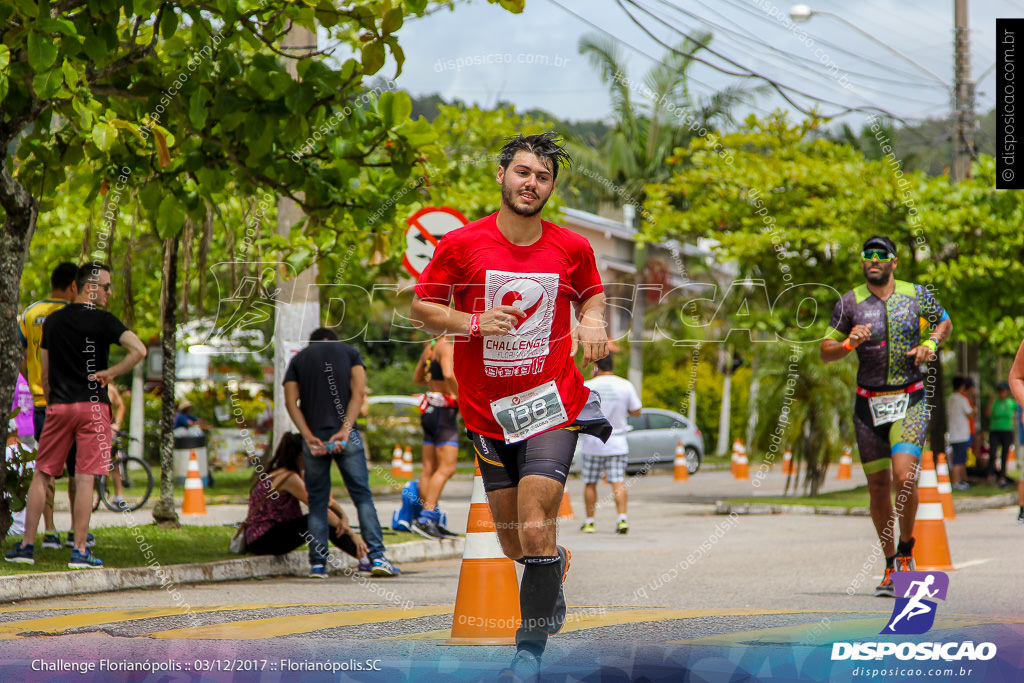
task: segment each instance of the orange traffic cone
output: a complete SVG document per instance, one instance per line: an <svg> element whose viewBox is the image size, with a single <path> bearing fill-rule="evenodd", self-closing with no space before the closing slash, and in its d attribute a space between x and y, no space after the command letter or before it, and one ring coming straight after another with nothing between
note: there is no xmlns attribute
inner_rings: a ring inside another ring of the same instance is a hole
<svg viewBox="0 0 1024 683"><path fill-rule="evenodd" d="M732 446L731 467L731 473L736 479L738 472L738 466L740 442L738 438L736 438Z"/></svg>
<svg viewBox="0 0 1024 683"><path fill-rule="evenodd" d="M558 519L575 519L569 495L567 490L563 490L563 495L558 514Z"/></svg>
<svg viewBox="0 0 1024 683"><path fill-rule="evenodd" d="M396 444L393 453L391 472L392 477L396 479L402 478L403 458L403 452L400 445Z"/></svg>
<svg viewBox="0 0 1024 683"><path fill-rule="evenodd" d="M850 480L852 477L852 457L850 447L846 446L840 459L837 480Z"/></svg>
<svg viewBox="0 0 1024 683"><path fill-rule="evenodd" d="M481 472L477 462L466 535L464 554L459 579L451 635L446 645L513 645L520 618L518 579L513 561L505 556L500 547L484 489Z"/></svg>
<svg viewBox="0 0 1024 683"><path fill-rule="evenodd" d="M922 468L918 484L919 494L919 505L913 531L915 541L913 555L917 570L937 570L942 571L953 570L943 515L943 510L937 486L937 477L931 451L925 451L922 455Z"/></svg>
<svg viewBox="0 0 1024 683"><path fill-rule="evenodd" d="M736 471L735 478L738 480L749 480L749 475L748 460L745 447L742 441L738 441L738 449Z"/></svg>
<svg viewBox="0 0 1024 683"><path fill-rule="evenodd" d="M182 515L207 515L205 503L203 483L195 450L190 453L190 460L184 487L184 497Z"/></svg>
<svg viewBox="0 0 1024 683"><path fill-rule="evenodd" d="M407 446L402 457L401 472L401 477L407 480L412 480L414 477L414 472L411 448Z"/></svg>
<svg viewBox="0 0 1024 683"><path fill-rule="evenodd" d="M948 467L944 453L939 453L936 457L937 488L942 506L945 521L950 521L956 518Z"/></svg>
<svg viewBox="0 0 1024 683"><path fill-rule="evenodd" d="M793 458L791 450L787 448L784 453L782 472L783 475L790 475L795 474L795 469L793 463Z"/></svg>
<svg viewBox="0 0 1024 683"><path fill-rule="evenodd" d="M689 479L688 467L686 462L685 453L681 440L677 444L676 453L674 463L674 481L688 481Z"/></svg>
<svg viewBox="0 0 1024 683"><path fill-rule="evenodd" d="M1008 452L1004 476L1008 475L1010 471L1014 470L1018 468L1017 461L1015 455L1015 449L1014 445L1010 445Z"/></svg>

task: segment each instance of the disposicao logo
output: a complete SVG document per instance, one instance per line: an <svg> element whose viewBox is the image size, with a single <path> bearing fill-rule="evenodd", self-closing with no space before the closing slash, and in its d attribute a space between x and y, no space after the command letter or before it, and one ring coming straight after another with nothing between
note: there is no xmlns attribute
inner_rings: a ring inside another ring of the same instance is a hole
<svg viewBox="0 0 1024 683"><path fill-rule="evenodd" d="M894 590L897 596L891 615L882 631L882 635L917 635L927 633L934 624L938 604L934 599L945 600L949 585L948 576L942 572L895 572L893 576ZM895 656L901 660L989 660L996 656L997 648L992 642L975 643L971 641L955 642L860 642L856 643L840 642L833 643L831 660L879 660L887 656Z"/></svg>
<svg viewBox="0 0 1024 683"><path fill-rule="evenodd" d="M896 595L901 597L896 598L891 618L880 634L895 634L912 635L925 633L933 626L938 603L928 598L946 599L949 582L948 576L942 572L918 572L893 572L893 582Z"/></svg>

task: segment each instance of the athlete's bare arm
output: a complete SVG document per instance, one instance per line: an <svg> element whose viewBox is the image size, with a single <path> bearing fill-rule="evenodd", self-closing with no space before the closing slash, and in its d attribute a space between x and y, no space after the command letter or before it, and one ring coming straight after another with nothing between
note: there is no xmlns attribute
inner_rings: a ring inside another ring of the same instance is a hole
<svg viewBox="0 0 1024 683"><path fill-rule="evenodd" d="M930 338L934 340L937 345L941 345L949 336L952 330L952 324L951 320L947 318L936 325L935 329L930 333ZM919 345L910 350L906 355L915 357L915 363L920 364L933 359L935 355L928 346Z"/></svg>
<svg viewBox="0 0 1024 683"><path fill-rule="evenodd" d="M605 296L603 292L592 296L584 301L580 307L580 323L578 327L579 340L584 352L583 365L596 361L608 355L608 339L604 321L605 301Z"/></svg>
<svg viewBox="0 0 1024 683"><path fill-rule="evenodd" d="M472 315L435 302L424 301L415 295L410 312L410 319L423 331L433 334L449 334L470 335L470 322ZM506 335L513 330L517 318L527 318L526 314L520 307L499 305L479 315L480 332L482 336Z"/></svg>
<svg viewBox="0 0 1024 683"><path fill-rule="evenodd" d="M840 342L830 339L825 339L822 343L820 349L820 357L826 363L837 361L843 359L851 350L856 348L870 337L871 331L871 325L855 325L848 336L848 340L852 349L848 350L843 344L845 342Z"/></svg>
<svg viewBox="0 0 1024 683"><path fill-rule="evenodd" d="M1008 381L1012 393L1018 404L1024 405L1024 342L1022 342L1018 350L1013 364L1009 372ZM1024 415L1022 415L1022 423L1024 423Z"/></svg>

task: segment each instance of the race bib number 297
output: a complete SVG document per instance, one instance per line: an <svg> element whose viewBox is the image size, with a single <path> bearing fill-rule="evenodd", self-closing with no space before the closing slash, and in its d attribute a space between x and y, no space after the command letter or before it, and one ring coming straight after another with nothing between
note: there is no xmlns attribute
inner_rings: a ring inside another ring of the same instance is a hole
<svg viewBox="0 0 1024 683"><path fill-rule="evenodd" d="M506 444L516 443L567 421L568 417L559 395L556 384L552 381L526 391L494 401L490 405L494 418L502 428Z"/></svg>

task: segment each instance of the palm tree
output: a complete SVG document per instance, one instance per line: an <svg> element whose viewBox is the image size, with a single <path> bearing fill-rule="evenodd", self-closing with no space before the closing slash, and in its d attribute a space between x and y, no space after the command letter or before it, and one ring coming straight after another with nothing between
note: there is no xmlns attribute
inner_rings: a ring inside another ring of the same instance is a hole
<svg viewBox="0 0 1024 683"><path fill-rule="evenodd" d="M818 343L798 343L786 345L778 343L766 346L759 358L757 412L761 417L755 429L754 446L766 455L766 461L778 461L786 448L792 448L794 464L805 463L803 482L804 493L817 494L834 455L838 455L854 438L852 421L856 366L852 363L837 363L826 366L819 358ZM794 492L799 482L798 473L797 480L787 479L785 491L789 492L791 480Z"/></svg>
<svg viewBox="0 0 1024 683"><path fill-rule="evenodd" d="M570 140L570 151L584 172L573 175L571 185L581 196L595 202L605 199L632 206L633 224L638 233L633 245L637 284L648 281L648 266L643 234L647 215L643 208L647 185L667 180L672 171L666 161L677 148L684 146L703 128L711 132L717 124L731 122L730 109L755 92L738 87L729 87L703 100L694 96L689 86L689 70L695 62L693 56L711 41L711 33L703 33L677 45L638 80L630 80L617 41L593 34L582 36L578 49L599 72L611 95L614 122L609 133L597 145L580 140ZM642 387L643 372L642 343L631 343L630 349L629 379L639 391ZM631 339L640 340L643 336L645 307L643 297L635 297L631 326Z"/></svg>

